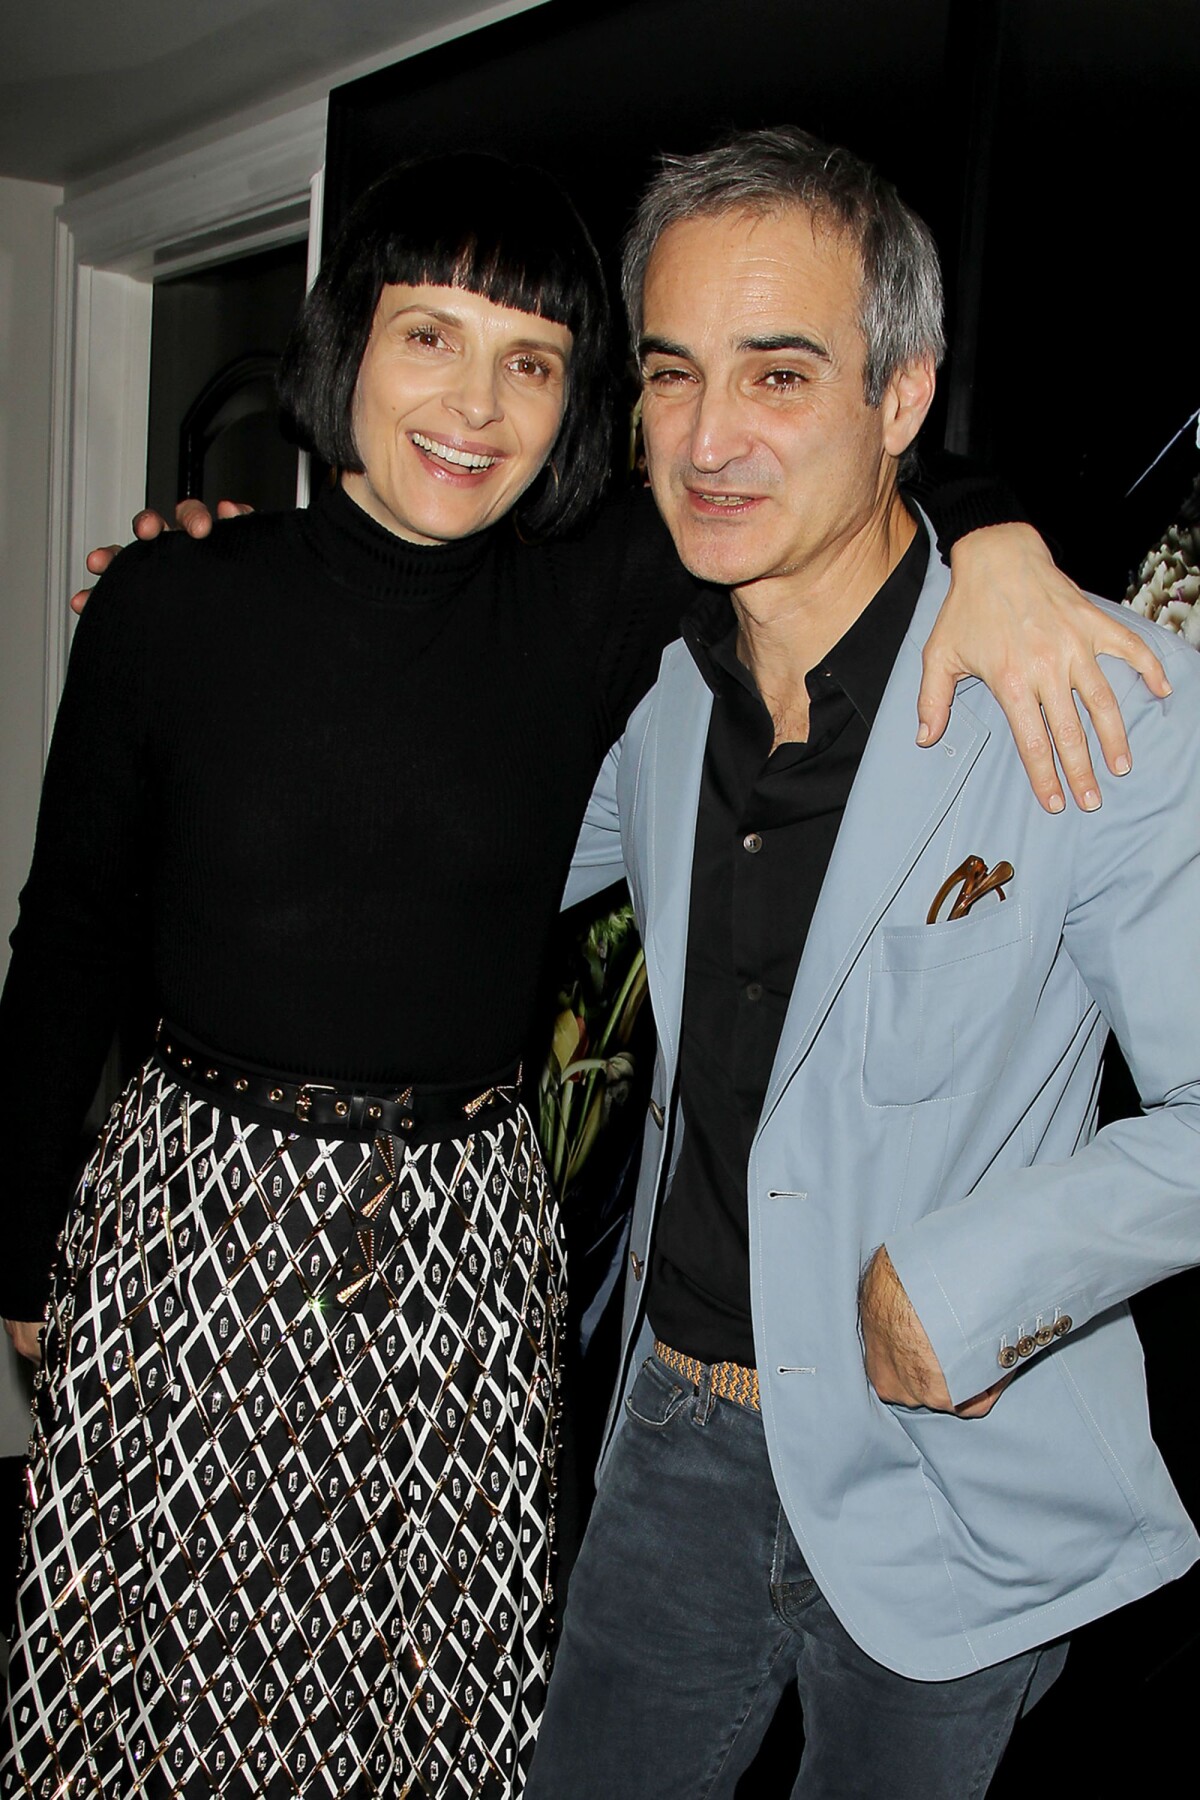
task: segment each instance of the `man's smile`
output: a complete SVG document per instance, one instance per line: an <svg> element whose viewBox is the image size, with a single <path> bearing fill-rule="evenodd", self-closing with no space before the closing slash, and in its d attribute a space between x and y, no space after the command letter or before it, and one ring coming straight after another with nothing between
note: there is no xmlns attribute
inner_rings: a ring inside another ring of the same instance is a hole
<svg viewBox="0 0 1200 1800"><path fill-rule="evenodd" d="M764 497L760 495L702 489L689 485L686 489L689 501L695 511L708 516L731 516L744 515L762 504Z"/></svg>

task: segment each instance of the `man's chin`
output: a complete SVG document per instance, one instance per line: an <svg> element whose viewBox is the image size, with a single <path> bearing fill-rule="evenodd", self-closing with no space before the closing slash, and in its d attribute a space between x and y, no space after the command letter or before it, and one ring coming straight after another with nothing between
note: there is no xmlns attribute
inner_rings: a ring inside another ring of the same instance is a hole
<svg viewBox="0 0 1200 1800"><path fill-rule="evenodd" d="M691 533L673 534L675 548L683 565L693 577L714 586L735 587L752 582L763 575L762 559L736 552L733 546L721 546L697 541Z"/></svg>
<svg viewBox="0 0 1200 1800"><path fill-rule="evenodd" d="M715 586L734 587L760 578L772 566L772 547L768 542L767 521L758 506L745 514L699 516L674 492L655 496L681 562L693 577Z"/></svg>

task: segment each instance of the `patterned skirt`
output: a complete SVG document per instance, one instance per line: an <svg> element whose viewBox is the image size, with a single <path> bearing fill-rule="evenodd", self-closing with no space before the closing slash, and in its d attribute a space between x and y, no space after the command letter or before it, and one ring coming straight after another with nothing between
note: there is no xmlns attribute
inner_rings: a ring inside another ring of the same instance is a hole
<svg viewBox="0 0 1200 1800"><path fill-rule="evenodd" d="M189 1091L152 1059L115 1107L75 1199L60 1253L35 1400L27 1521L0 1792L49 1800L215 1795L510 1800L522 1791L546 1684L557 1388L556 1332L565 1296L558 1220L527 1115L516 1105L460 1137L414 1147L394 1137L319 1139L246 1118ZM346 1302L344 1273L360 1252L363 1196L374 1197L369 1277Z"/></svg>

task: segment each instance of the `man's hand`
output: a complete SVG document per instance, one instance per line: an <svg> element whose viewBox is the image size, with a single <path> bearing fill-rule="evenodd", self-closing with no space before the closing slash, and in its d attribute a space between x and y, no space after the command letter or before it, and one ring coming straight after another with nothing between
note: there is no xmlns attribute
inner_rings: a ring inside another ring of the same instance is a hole
<svg viewBox="0 0 1200 1800"><path fill-rule="evenodd" d="M41 1343L42 1321L17 1321L5 1319L4 1326L18 1353L35 1364L40 1364L42 1357Z"/></svg>
<svg viewBox="0 0 1200 1800"><path fill-rule="evenodd" d="M938 1359L883 1245L875 1251L864 1271L859 1290L859 1310L867 1377L881 1400L889 1403L955 1413L962 1418L978 1418L987 1414L1012 1376L1007 1376L980 1395L954 1407Z"/></svg>
<svg viewBox="0 0 1200 1800"><path fill-rule="evenodd" d="M163 516L153 509L145 509L133 518L132 527L135 538L148 541L169 530L179 529L196 538L203 538L212 531L213 516L203 502L197 499L183 499L175 508L176 525L172 527ZM121 549L121 545L114 544L93 549L86 558L86 567L91 574L98 576L105 572ZM254 508L245 503L223 500L218 503L216 516L220 519L236 518L253 512ZM82 612L92 590L85 586L70 598L71 610L78 614Z"/></svg>
<svg viewBox="0 0 1200 1800"><path fill-rule="evenodd" d="M1088 710L1111 774L1122 775L1131 767L1129 747L1117 702L1096 658L1100 652L1119 657L1139 672L1152 692L1163 698L1172 691L1160 663L1141 638L1092 605L1054 563L1040 535L1029 525L1005 524L972 531L952 547L952 586L924 652L924 673L918 703L918 744L936 743L945 729L956 682L968 673L982 678L1003 708L1036 797L1049 812L1063 811L1065 803L1054 752L1076 804L1086 811L1098 808L1101 797L1075 701L1076 694Z"/></svg>

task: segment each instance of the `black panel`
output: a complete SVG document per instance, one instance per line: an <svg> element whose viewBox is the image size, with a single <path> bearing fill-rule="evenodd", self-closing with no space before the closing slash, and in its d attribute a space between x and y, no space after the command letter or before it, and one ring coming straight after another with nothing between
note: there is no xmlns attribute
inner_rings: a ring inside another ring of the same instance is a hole
<svg viewBox="0 0 1200 1800"><path fill-rule="evenodd" d="M1195 405L1195 277L1188 278L1195 170L1193 97L1200 85L1200 39L1193 0L1055 0L857 0L853 8L806 0L556 0L337 90L331 95L327 217L333 227L362 186L400 157L442 147L490 148L557 169L610 257L657 148L694 149L729 126L793 119L876 160L935 229L946 267L954 348L929 436L941 435L949 403L951 440L993 459L1017 482L1081 580L1113 592L1172 513L1196 466L1194 440L1188 437L1128 504L1124 492Z"/></svg>
<svg viewBox="0 0 1200 1800"><path fill-rule="evenodd" d="M1020 479L1022 490L1060 539L1071 573L1104 592L1121 592L1128 572L1170 520L1199 466L1193 429L1131 500L1125 492L1199 403L1195 255L1197 157L1195 96L1200 87L1200 20L1194 0L1058 0L1009 0L983 284L980 380L984 403L976 416L983 446Z"/></svg>
<svg viewBox="0 0 1200 1800"><path fill-rule="evenodd" d="M822 0L751 0L738 6L706 0L555 1L335 90L330 97L325 229L332 230L360 191L395 161L427 151L456 148L491 150L555 170L586 218L604 255L612 260L632 207L660 148L687 151L709 143L726 128L794 121L877 160L953 251L962 158L942 137L911 126L953 112L945 93L944 48L951 0L872 0L849 11Z"/></svg>

